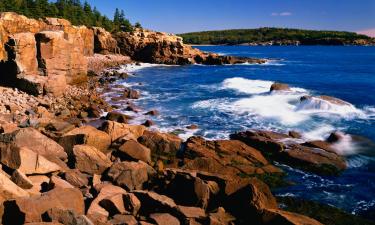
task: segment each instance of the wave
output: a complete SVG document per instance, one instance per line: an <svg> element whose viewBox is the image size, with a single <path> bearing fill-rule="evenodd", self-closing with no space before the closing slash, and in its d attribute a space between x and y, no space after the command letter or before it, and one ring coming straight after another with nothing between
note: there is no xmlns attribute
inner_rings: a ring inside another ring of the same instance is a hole
<svg viewBox="0 0 375 225"><path fill-rule="evenodd" d="M365 116L364 115L364 113L353 105L349 103L347 104L338 104L320 98L314 97L310 98L300 102L296 108L296 111L313 114L318 113L322 114L326 113L331 114L336 114L345 117Z"/></svg>
<svg viewBox="0 0 375 225"><path fill-rule="evenodd" d="M157 67L172 67L177 66L179 65L174 65L160 64L144 63L140 63L138 64L127 64L120 66L120 69L118 69L118 72L123 73L130 73L130 74L146 68Z"/></svg>
<svg viewBox="0 0 375 225"><path fill-rule="evenodd" d="M192 104L191 107L197 109L205 109L225 113L230 117L232 114L236 120L241 121L250 128L267 129L272 126L274 130L285 131L292 129L300 131L303 135L303 140L325 140L333 131L344 130L348 127L338 127L341 121L349 121L355 119L367 119L369 116L366 111L374 113L370 107L366 110L360 109L349 103L329 101L313 97L303 101L300 100L302 96L310 95L309 91L305 89L297 87L291 87L289 91L278 91L270 92L270 86L275 82L267 80L253 80L239 77L225 79L220 85L216 85L217 89L222 90L230 90L242 94L241 97L210 99L198 101ZM339 153L345 155L355 154L356 147L351 140L345 139L336 145ZM248 96L242 96L243 94Z"/></svg>
<svg viewBox="0 0 375 225"><path fill-rule="evenodd" d="M222 84L222 89L232 89L238 92L242 93L251 94L255 94L264 93L269 91L271 86L273 83L272 81L256 80L251 80L240 77L236 77L232 78L229 78L224 80Z"/></svg>

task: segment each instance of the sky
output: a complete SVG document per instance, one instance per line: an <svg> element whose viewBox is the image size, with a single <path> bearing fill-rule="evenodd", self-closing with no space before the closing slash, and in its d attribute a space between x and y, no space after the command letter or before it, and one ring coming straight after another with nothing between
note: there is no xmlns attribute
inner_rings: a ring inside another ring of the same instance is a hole
<svg viewBox="0 0 375 225"><path fill-rule="evenodd" d="M116 7L124 10L127 17L132 22L140 22L144 27L149 29L173 33L179 33L196 31L228 29L268 27L283 27L322 30L330 30L370 32L369 34L375 34L375 0L184 0L87 0L91 5L95 6L103 13L112 18Z"/></svg>

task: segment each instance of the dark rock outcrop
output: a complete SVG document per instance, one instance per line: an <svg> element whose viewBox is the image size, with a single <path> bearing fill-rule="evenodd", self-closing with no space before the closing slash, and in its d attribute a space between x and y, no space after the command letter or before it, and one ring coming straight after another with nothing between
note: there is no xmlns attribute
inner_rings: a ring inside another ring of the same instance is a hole
<svg viewBox="0 0 375 225"><path fill-rule="evenodd" d="M316 143L307 143L302 145L296 142L288 140L290 138L288 135L267 131L247 130L249 131L235 133L230 136L233 139L242 141L248 145L259 150L267 157L274 160L282 162L289 165L297 167L301 169L314 172L319 174L334 175L346 169L346 162L344 158L336 153L330 150L320 148L318 147L323 147L321 143L319 145Z"/></svg>

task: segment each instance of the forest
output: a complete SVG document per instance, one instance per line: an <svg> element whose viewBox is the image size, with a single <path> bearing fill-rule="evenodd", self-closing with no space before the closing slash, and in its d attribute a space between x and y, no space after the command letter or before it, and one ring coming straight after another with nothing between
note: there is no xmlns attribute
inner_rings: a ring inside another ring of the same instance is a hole
<svg viewBox="0 0 375 225"><path fill-rule="evenodd" d="M125 16L124 11L116 8L113 18L109 18L99 12L97 8L92 6L86 1L82 3L80 0L59 0L52 2L45 0L0 0L0 12L15 12L27 16L27 17L36 19L48 17L54 17L67 19L74 25L85 25L89 27L97 26L102 27L111 32L122 31L130 31L135 27L139 27L141 26L138 22L133 26Z"/></svg>
<svg viewBox="0 0 375 225"><path fill-rule="evenodd" d="M305 30L297 29L275 28L260 28L258 29L238 29L230 30L212 31L196 32L180 34L184 39L184 42L188 44L208 44L221 45L219 44L235 45L247 43L253 43L276 42L280 44L285 44L298 42L303 45L316 44L349 44L360 39L372 41L370 37L352 32L334 31L327 31Z"/></svg>

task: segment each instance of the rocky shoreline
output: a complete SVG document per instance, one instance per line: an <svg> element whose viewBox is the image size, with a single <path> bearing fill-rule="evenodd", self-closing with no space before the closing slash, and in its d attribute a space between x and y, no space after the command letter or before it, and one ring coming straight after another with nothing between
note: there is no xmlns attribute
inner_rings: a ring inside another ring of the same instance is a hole
<svg viewBox="0 0 375 225"><path fill-rule="evenodd" d="M236 58L201 52L185 45L177 37L158 32L142 31L112 35L101 28L74 27L68 21L50 18L45 21L32 20L13 13L1 14L0 27L2 65L2 74L11 77L3 81L9 86L0 88L0 175L1 223L5 225L32 224L97 225L132 224L308 224L330 224L328 220L307 213L286 211L273 195L270 188L283 184L284 173L273 161L279 161L301 169L327 175L336 175L346 168L345 159L331 149L331 144L340 140L340 134L333 134L328 141L300 143L298 133L283 134L266 131L246 131L233 134L230 140L206 140L201 137L191 137L185 141L172 133L163 133L147 128L153 121L146 121L141 125L127 123L135 117L116 111L116 105L109 105L102 96L116 80L127 78L129 74L118 72L116 66L135 61L170 64L190 64L265 63L263 59ZM137 112L137 107L131 99L138 99L141 93L128 87L119 87L122 93L118 100L127 111ZM275 84L271 91L283 91L288 86ZM318 96L322 100L339 102L337 99ZM157 115L157 111L150 109L149 115ZM369 221L361 220L361 224L373 224ZM306 97L300 101L306 101L311 97Z"/></svg>

